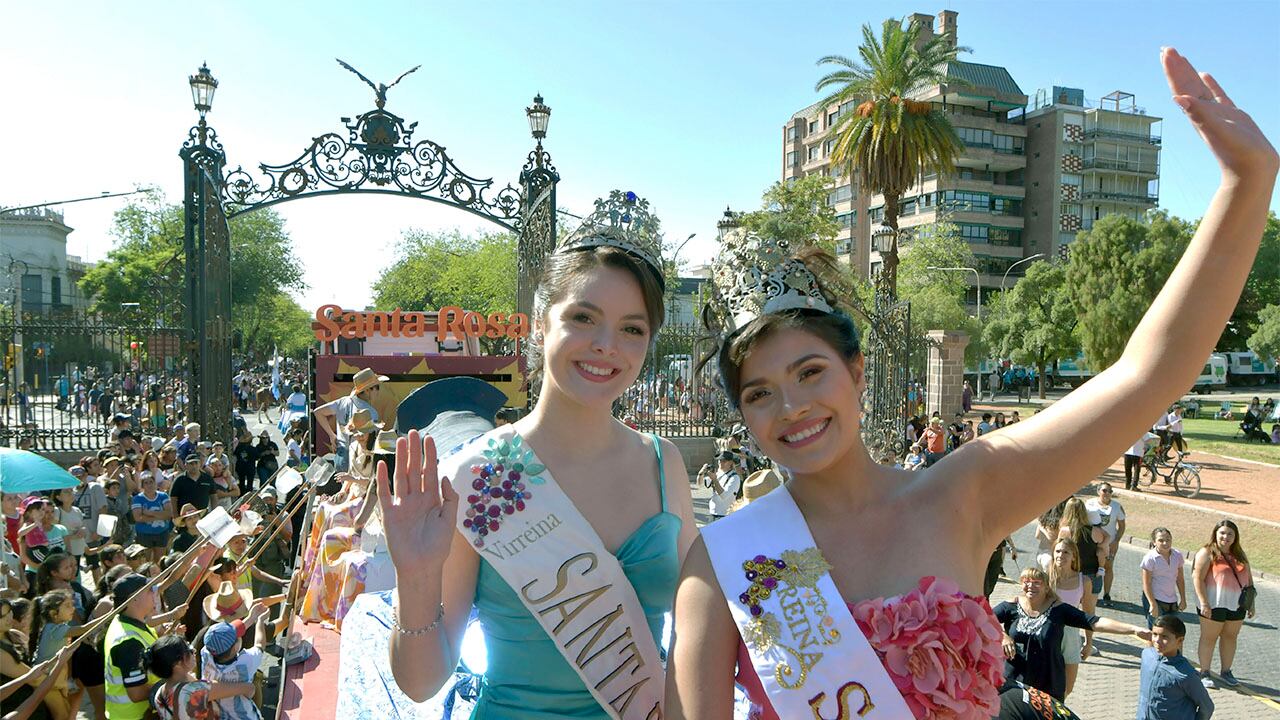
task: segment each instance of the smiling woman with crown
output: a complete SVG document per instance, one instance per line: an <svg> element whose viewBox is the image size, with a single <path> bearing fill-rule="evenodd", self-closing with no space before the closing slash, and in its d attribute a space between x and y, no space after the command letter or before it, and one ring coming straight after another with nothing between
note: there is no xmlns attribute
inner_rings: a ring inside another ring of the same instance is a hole
<svg viewBox="0 0 1280 720"><path fill-rule="evenodd" d="M684 462L671 442L635 432L611 416L611 405L637 378L663 320L661 238L646 200L615 190L549 258L535 296L529 365L542 390L531 413L516 423L495 428L455 448L439 446L414 430L397 442L393 493L380 463L378 485L386 542L397 577L390 662L397 684L412 700L423 701L437 692L457 667L463 632L472 607L477 608L488 653L488 666L473 719L534 720L565 718L644 720L661 717L665 678L658 645L665 614L671 610L680 565L696 534Z"/></svg>
<svg viewBox="0 0 1280 720"><path fill-rule="evenodd" d="M980 591L987 558L999 541L1104 469L1195 379L1236 304L1261 238L1280 160L1248 115L1236 108L1211 76L1198 74L1184 58L1167 48L1161 57L1174 96L1221 165L1224 179L1185 254L1130 339L1120 361L1065 398L1024 422L974 440L929 469L914 473L879 465L861 442L859 398L866 386L856 330L823 279L829 258L750 236L726 242L715 279L721 340L716 357L728 401L738 408L759 449L790 472L790 482L704 529L682 571L675 611L676 631L669 659L666 718L731 719L735 679L744 687L760 720L828 718L991 718L999 712L1001 630Z"/></svg>

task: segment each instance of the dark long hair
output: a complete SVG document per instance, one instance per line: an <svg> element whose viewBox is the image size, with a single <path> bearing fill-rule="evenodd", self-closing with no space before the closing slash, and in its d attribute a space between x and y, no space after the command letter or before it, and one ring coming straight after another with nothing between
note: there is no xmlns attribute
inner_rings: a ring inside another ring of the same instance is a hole
<svg viewBox="0 0 1280 720"><path fill-rule="evenodd" d="M29 652L32 657L36 655L39 644L40 636L45 625L53 622L51 615L53 611L60 607L65 603L72 603L73 599L70 591L63 589L55 589L38 596L35 602L35 614L33 620L32 632L29 637Z"/></svg>
<svg viewBox="0 0 1280 720"><path fill-rule="evenodd" d="M37 570L35 588L36 594L42 595L55 589L52 585L52 575L60 567L62 563L73 559L71 555L61 552L54 552L46 557L40 564Z"/></svg>

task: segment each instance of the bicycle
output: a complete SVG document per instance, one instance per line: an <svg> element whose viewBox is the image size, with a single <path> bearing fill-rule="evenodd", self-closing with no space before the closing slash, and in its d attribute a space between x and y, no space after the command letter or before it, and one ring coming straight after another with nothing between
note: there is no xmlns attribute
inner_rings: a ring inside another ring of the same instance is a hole
<svg viewBox="0 0 1280 720"><path fill-rule="evenodd" d="M1144 455L1142 469L1139 473L1139 484L1149 487L1154 484L1157 476L1164 480L1164 484L1171 484L1174 492L1180 496L1187 498L1194 498L1201 490L1200 470L1198 466L1184 461L1187 451L1178 451L1174 460L1170 461L1158 449Z"/></svg>

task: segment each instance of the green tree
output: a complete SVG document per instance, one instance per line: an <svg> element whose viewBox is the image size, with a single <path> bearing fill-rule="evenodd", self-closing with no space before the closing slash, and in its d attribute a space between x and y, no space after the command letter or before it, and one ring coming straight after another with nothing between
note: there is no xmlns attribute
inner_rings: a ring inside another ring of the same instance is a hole
<svg viewBox="0 0 1280 720"><path fill-rule="evenodd" d="M1260 357L1275 361L1280 361L1280 304L1272 304L1262 309L1258 315L1258 327L1248 340L1248 348Z"/></svg>
<svg viewBox="0 0 1280 720"><path fill-rule="evenodd" d="M1077 319L1067 291L1066 270L1062 265L1044 261L1031 264L1022 278L1007 293L1001 293L988 309L983 330L984 339L995 355L1010 358L1018 364L1034 364L1039 378L1039 398L1045 398L1045 368L1058 359L1074 355L1078 346L1074 333Z"/></svg>
<svg viewBox="0 0 1280 720"><path fill-rule="evenodd" d="M374 305L381 309L401 308L405 310L432 311L451 305L486 314L514 312L516 303L516 237L506 233L487 233L476 236L464 235L456 229L446 232L412 230L405 232L396 250L396 258L374 283ZM508 340L481 338L487 352L499 354L510 349Z"/></svg>
<svg viewBox="0 0 1280 720"><path fill-rule="evenodd" d="M275 292L263 297L258 303L241 309L235 320L235 327L241 331L246 352L259 361L265 359L274 351L286 357L302 358L316 342L309 326L313 316L286 292Z"/></svg>
<svg viewBox="0 0 1280 720"><path fill-rule="evenodd" d="M981 334L981 323L966 309L965 298L968 288L968 272L930 270L929 267L973 267L975 257L955 224L942 222L914 228L904 246L898 277L899 297L911 301L911 325L914 337L911 354L913 375L922 376L927 358L927 331L940 329L963 331L969 335L970 341L966 349L966 364L973 366L987 353Z"/></svg>
<svg viewBox="0 0 1280 720"><path fill-rule="evenodd" d="M1142 222L1118 215L1109 215L1095 222L1091 230L1083 232L1071 246L1071 255L1066 270L1066 283L1071 289L1071 304L1078 321L1076 333L1090 368L1100 372L1119 359L1129 338L1188 245L1193 231L1192 224L1157 210Z"/></svg>
<svg viewBox="0 0 1280 720"><path fill-rule="evenodd" d="M857 50L862 63L838 54L821 58L818 64L836 67L816 83L817 92L832 90L818 106L841 105L839 120L828 134L836 142L832 152L832 165L847 167L846 175L856 180L862 191L884 196L884 222L896 232L889 250L883 253L883 270L890 292L896 292L898 257L898 220L901 197L923 173L949 174L964 147L946 114L927 103L907 99L914 91L945 83L955 88L956 80L947 76L949 65L964 48L950 47L954 38L935 36L917 48L919 29L916 21L885 20L878 38L869 23L862 26L863 43Z"/></svg>
<svg viewBox="0 0 1280 720"><path fill-rule="evenodd" d="M114 248L80 282L81 291L92 299L91 310L114 322L133 323L140 318L164 318L181 322L180 311L185 293L183 242L184 215L181 206L165 204L159 194L150 194L118 211L113 219ZM269 353L273 344L286 345L289 335L265 335L244 325L261 303L278 304L280 294L304 289L301 263L296 260L293 245L280 216L274 210L264 209L230 220L231 319L233 328L246 338L253 336L255 344L244 350L261 355Z"/></svg>
<svg viewBox="0 0 1280 720"><path fill-rule="evenodd" d="M1258 330L1262 321L1260 313L1265 307L1280 304L1280 221L1275 212L1270 212L1259 249L1237 305L1217 345L1219 352L1240 351L1251 347L1251 335Z"/></svg>
<svg viewBox="0 0 1280 720"><path fill-rule="evenodd" d="M763 193L762 209L743 213L739 220L746 230L766 237L791 241L793 245L813 244L834 253L834 240L840 228L834 210L828 202L833 180L823 175L811 175L788 182L776 182Z"/></svg>

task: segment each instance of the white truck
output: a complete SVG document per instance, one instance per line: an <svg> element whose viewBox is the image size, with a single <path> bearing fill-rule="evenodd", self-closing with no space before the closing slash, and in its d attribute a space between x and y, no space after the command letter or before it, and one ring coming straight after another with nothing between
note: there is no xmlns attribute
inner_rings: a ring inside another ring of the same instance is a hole
<svg viewBox="0 0 1280 720"><path fill-rule="evenodd" d="M1190 391L1198 393L1206 393L1216 389L1226 387L1228 378L1228 355L1220 353L1212 353L1206 361L1202 371L1195 381ZM1046 377L1046 382L1050 387L1064 382L1074 389L1078 387L1096 374L1088 366L1082 353L1078 353L1076 357L1058 360L1056 372Z"/></svg>
<svg viewBox="0 0 1280 720"><path fill-rule="evenodd" d="M1226 355L1229 361L1227 371L1227 384L1232 385L1262 385L1280 381L1277 375L1277 363L1273 361L1266 361L1251 352L1227 352Z"/></svg>

